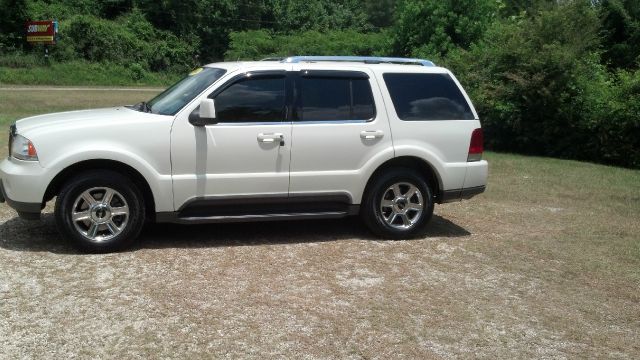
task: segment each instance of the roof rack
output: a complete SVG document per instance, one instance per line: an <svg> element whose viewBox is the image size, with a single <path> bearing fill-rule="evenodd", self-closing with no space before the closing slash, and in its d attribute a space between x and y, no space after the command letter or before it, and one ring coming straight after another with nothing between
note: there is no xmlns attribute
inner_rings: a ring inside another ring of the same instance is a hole
<svg viewBox="0 0 640 360"><path fill-rule="evenodd" d="M266 57L268 58L264 58L259 61L282 61L286 58L282 57Z"/></svg>
<svg viewBox="0 0 640 360"><path fill-rule="evenodd" d="M356 56L293 56L282 60L282 62L287 63L316 62L328 61L329 62L361 62L369 64L379 64L383 63L398 64L409 64L427 66L431 67L436 65L431 61L422 59L408 58L380 57Z"/></svg>

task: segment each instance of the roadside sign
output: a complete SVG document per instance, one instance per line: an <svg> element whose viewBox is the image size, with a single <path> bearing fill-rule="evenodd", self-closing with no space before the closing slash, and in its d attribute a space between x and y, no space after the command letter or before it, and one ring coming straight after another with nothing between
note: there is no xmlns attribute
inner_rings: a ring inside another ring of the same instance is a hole
<svg viewBox="0 0 640 360"><path fill-rule="evenodd" d="M28 43L35 44L47 44L51 45L56 43L56 37L58 30L58 22L53 20L49 20L45 21L28 21L26 24L26 39Z"/></svg>

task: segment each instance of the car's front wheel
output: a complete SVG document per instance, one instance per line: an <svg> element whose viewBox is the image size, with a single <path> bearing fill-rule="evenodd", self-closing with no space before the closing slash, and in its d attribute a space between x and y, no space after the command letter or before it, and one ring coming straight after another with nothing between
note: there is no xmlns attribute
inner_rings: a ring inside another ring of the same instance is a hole
<svg viewBox="0 0 640 360"><path fill-rule="evenodd" d="M372 232L384 238L397 239L405 239L423 235L427 225L433 214L434 204L432 193L428 185L420 174L409 168L398 168L390 170L374 179L363 198L361 213L363 220Z"/></svg>
<svg viewBox="0 0 640 360"><path fill-rule="evenodd" d="M138 236L144 224L145 213L144 200L138 188L124 176L118 173L110 171L90 171L81 174L65 184L57 198L55 213L57 227L63 236L71 241L82 250L90 252L108 252L122 249L130 245Z"/></svg>

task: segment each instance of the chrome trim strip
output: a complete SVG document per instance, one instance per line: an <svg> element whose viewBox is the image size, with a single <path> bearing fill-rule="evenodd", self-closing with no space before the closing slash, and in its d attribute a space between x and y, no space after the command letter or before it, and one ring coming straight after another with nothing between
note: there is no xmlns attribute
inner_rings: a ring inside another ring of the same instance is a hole
<svg viewBox="0 0 640 360"><path fill-rule="evenodd" d="M375 119L371 119L369 120L333 120L311 121L306 121L302 120L294 121L293 123L297 125L308 124L348 124L367 123L372 121Z"/></svg>
<svg viewBox="0 0 640 360"><path fill-rule="evenodd" d="M367 120L334 120L312 121L305 121L299 120L291 122L239 122L235 123L229 122L222 122L210 125L206 125L206 127L219 126L254 126L277 125L301 125L306 124L310 125L317 124L351 124L368 123L373 121L376 119L371 119Z"/></svg>
<svg viewBox="0 0 640 360"><path fill-rule="evenodd" d="M412 64L430 67L436 66L433 62L429 60L413 58L378 57L356 56L292 56L281 61L284 63L319 62L323 61L332 62L360 62L372 64L388 63L395 64Z"/></svg>
<svg viewBox="0 0 640 360"><path fill-rule="evenodd" d="M195 196L186 200L178 210L179 212L187 208L194 203L203 202L213 203L217 202L222 203L236 203L240 204L251 203L252 200L279 200L293 202L303 199L312 199L319 201L337 197L341 197L345 199L347 204L351 205L353 204L353 200L350 194L345 191L329 191L327 192L305 192L283 193L270 193L254 194L232 195L221 195Z"/></svg>
<svg viewBox="0 0 640 360"><path fill-rule="evenodd" d="M207 125L206 124L207 127L220 125L223 126L245 126L262 125L260 126L267 125L289 125L292 123L289 121L279 121L277 122L220 122L215 124Z"/></svg>
<svg viewBox="0 0 640 360"><path fill-rule="evenodd" d="M348 211L341 212L337 211L331 212L322 212L314 213L310 212L296 213L263 214L259 215L246 215L224 216L194 217L180 217L175 213L156 213L156 221L163 223L194 224L219 223L234 223L239 222L262 221L296 220L317 219L329 219L342 218L359 213L355 208Z"/></svg>
<svg viewBox="0 0 640 360"><path fill-rule="evenodd" d="M220 221L243 221L259 219L278 218L306 217L311 217L347 215L347 212L339 212L336 211L332 212L323 212L313 213L314 212L297 213L266 214L248 215L219 216L193 217L189 217L179 218L182 220L197 220Z"/></svg>

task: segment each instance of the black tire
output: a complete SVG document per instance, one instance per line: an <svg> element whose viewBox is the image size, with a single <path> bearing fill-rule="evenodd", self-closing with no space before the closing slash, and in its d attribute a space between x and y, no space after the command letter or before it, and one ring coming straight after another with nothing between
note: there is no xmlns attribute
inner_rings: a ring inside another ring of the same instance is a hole
<svg viewBox="0 0 640 360"><path fill-rule="evenodd" d="M140 191L130 179L116 172L104 170L96 170L81 173L65 184L58 195L55 207L55 217L57 228L64 238L69 240L81 251L93 253L103 253L121 250L131 245L139 235L143 227L145 218L145 210L144 199ZM74 211L79 218L88 217L84 220L72 221ZM108 189L111 189L109 201L105 199ZM91 196L88 201L85 196L88 192ZM123 214L114 215L119 212ZM86 234L82 232L86 229Z"/></svg>
<svg viewBox="0 0 640 360"><path fill-rule="evenodd" d="M433 214L434 204L432 192L428 185L420 174L411 168L393 168L377 176L368 187L364 195L360 214L364 222L371 231L378 236L387 239L407 239L424 235L428 224ZM412 189L411 184L420 191L407 200L405 196L394 196L396 191L391 188L398 183L400 193L407 191L404 195L408 195ZM405 212L396 215L400 218L389 224L396 210ZM418 198L422 198L422 210L418 217L418 210L408 207L420 207ZM394 198L392 206L382 206L383 196L386 204L388 204L390 196ZM398 228L403 226L409 226L406 228ZM407 202L412 204L407 206Z"/></svg>

